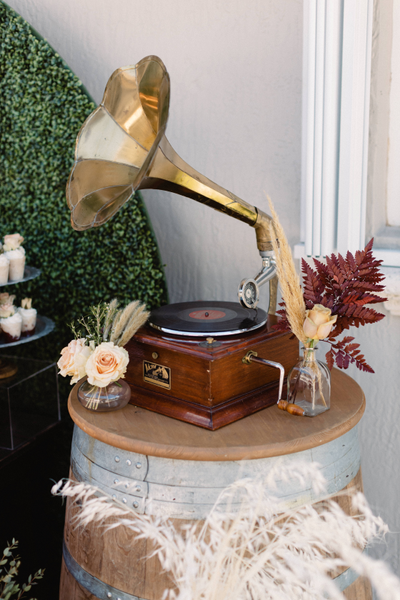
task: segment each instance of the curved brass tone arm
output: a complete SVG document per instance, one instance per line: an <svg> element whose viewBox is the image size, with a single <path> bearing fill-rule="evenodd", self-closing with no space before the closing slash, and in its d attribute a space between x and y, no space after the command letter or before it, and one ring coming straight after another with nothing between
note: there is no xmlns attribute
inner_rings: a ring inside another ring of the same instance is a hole
<svg viewBox="0 0 400 600"><path fill-rule="evenodd" d="M272 250L272 245L270 241L268 226L272 218L256 207L251 205L198 172L189 165L178 155L164 136L160 143L148 173L140 184L140 188L160 189L176 193L190 198L244 222L256 229L258 251Z"/></svg>

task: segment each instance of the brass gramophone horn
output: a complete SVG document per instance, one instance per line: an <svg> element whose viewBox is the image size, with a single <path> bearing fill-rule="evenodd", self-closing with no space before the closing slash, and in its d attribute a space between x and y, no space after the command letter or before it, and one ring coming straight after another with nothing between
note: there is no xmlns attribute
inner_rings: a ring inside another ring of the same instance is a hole
<svg viewBox="0 0 400 600"><path fill-rule="evenodd" d="M272 280L276 282L268 224L270 216L234 195L197 172L183 161L172 148L165 136L169 109L170 79L163 62L157 56L148 56L135 65L117 69L108 81L101 104L86 120L77 137L74 164L68 181L66 193L73 229L82 230L101 225L110 219L135 191L149 188L167 190L193 199L247 223L255 228L258 248L263 258L263 268L256 278L244 281L239 293L240 302L253 309L257 303L257 285L270 279L270 314L275 312L276 285L271 286Z"/></svg>

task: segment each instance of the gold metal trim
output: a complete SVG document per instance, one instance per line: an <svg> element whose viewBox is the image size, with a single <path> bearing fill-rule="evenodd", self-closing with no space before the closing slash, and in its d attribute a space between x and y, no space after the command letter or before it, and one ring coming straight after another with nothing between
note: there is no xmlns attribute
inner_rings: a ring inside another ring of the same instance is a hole
<svg viewBox="0 0 400 600"><path fill-rule="evenodd" d="M163 365L158 364L151 361L143 360L143 380L147 383L160 387L164 389L171 389L171 369Z"/></svg>

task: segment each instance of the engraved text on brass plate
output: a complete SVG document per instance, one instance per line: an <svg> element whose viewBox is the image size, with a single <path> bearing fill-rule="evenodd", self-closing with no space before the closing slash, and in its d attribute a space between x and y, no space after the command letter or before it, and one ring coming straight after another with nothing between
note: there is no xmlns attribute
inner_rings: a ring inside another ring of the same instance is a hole
<svg viewBox="0 0 400 600"><path fill-rule="evenodd" d="M167 367L145 360L143 363L143 377L144 381L167 389L171 389L171 369Z"/></svg>

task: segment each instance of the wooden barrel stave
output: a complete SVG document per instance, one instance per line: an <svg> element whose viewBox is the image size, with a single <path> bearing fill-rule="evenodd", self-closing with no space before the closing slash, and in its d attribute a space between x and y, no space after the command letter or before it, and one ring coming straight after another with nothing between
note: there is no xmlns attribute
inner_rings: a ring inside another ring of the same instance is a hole
<svg viewBox="0 0 400 600"><path fill-rule="evenodd" d="M300 459L318 461L328 481L329 497L337 501L347 514L353 514L350 495L356 491L362 491L359 448L356 427L337 439L312 449L284 456L233 462L188 461L141 455L117 449L92 438L75 426L71 458L71 476L99 487L104 491L126 499L132 507L137 502L137 512L146 511L145 499L151 499L151 514L169 516L176 527L204 519L222 489L237 479L250 476L265 475L277 464L289 464ZM163 574L156 558L144 559L152 550L145 540L136 540L133 533L122 527L107 531L97 524L90 524L84 528L74 526L74 517L79 506L69 500L67 504L65 534L65 555L70 566L75 564L73 577L67 566L63 564L60 592L60 600L101 599L160 600L166 587L172 587L168 574ZM310 502L323 502L323 497L316 497L313 491L296 486L289 490L286 482L279 482L274 494L284 500L287 508ZM367 600L371 597L369 583L358 579L353 582L355 575L343 569L343 573L335 573L345 587L345 596L352 600L354 593L360 593L358 597ZM92 587L94 578L103 585ZM85 585L93 591L88 592Z"/></svg>
<svg viewBox="0 0 400 600"><path fill-rule="evenodd" d="M153 557L145 561L143 558L151 553L153 547L144 540L135 540L135 535L122 527L108 531L96 524L91 524L83 528L71 525L80 507L69 499L67 503L65 532L64 536L66 553L71 555L76 564L72 576L67 566L68 560L63 560L60 598L67 600L106 600L110 598L124 600L160 600L166 587L171 587L171 581L167 574L161 572L161 568L157 559ZM343 569L333 575L339 588L349 600L373 600L369 582L363 578L357 578L356 574L349 569ZM356 491L362 491L361 469L355 477L338 495L331 498L337 502L345 512L352 515L356 514L351 504L351 495ZM97 593L101 582L103 594L91 593L82 584L82 571L91 576L85 579L89 581L88 588ZM177 519L172 521L177 529L194 521ZM93 584L93 577L98 581ZM112 523L108 520L105 524Z"/></svg>

